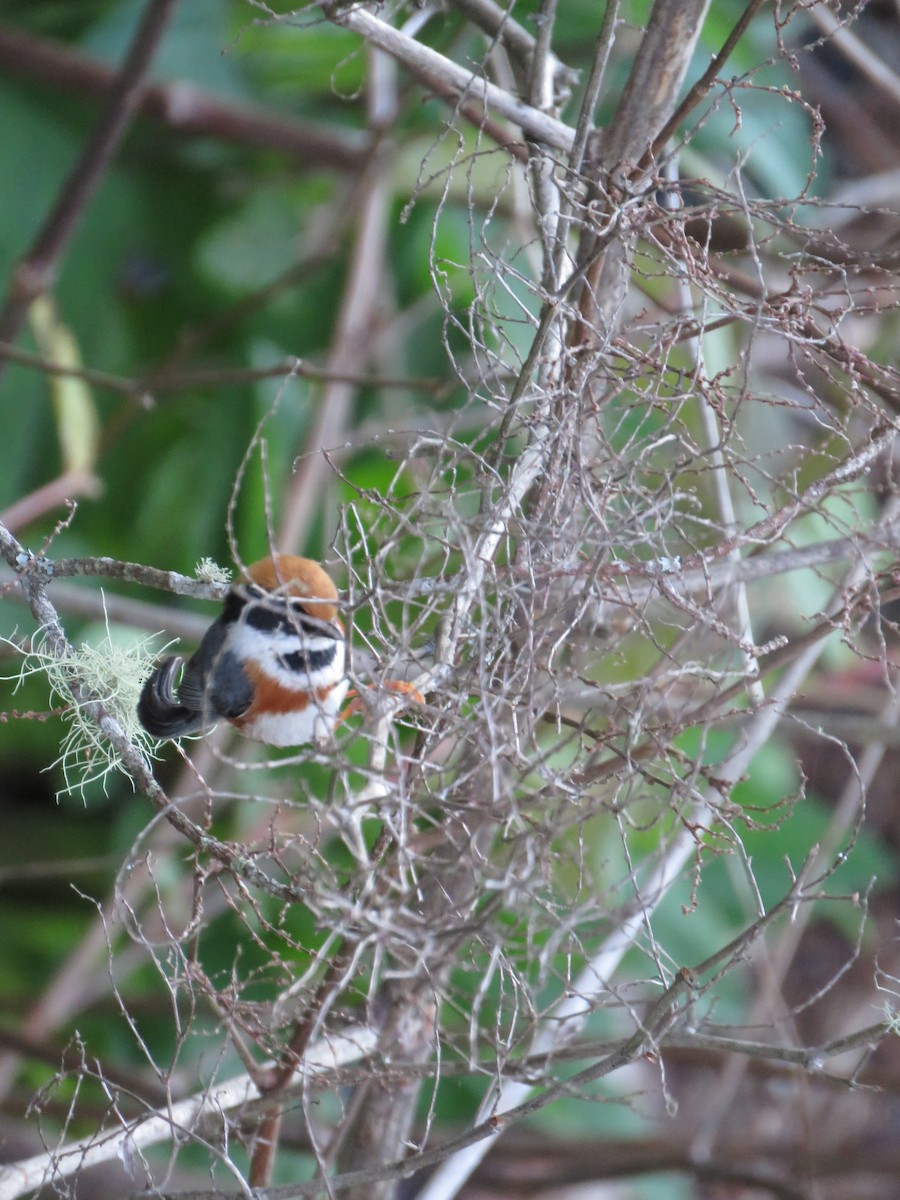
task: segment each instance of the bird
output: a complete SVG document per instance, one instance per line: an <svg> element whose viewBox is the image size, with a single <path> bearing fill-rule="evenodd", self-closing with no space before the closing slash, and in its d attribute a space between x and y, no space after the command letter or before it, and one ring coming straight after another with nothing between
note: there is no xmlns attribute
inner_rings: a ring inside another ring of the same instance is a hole
<svg viewBox="0 0 900 1200"><path fill-rule="evenodd" d="M321 565L311 559L290 555L272 555L246 567L227 594L221 614L208 629L194 655L188 660L177 688L175 683L182 661L178 656L165 658L144 683L137 709L140 723L151 736L164 741L207 731L224 718L245 737L279 748L326 741L341 718L341 707L348 689L345 632L338 615L336 586Z"/></svg>

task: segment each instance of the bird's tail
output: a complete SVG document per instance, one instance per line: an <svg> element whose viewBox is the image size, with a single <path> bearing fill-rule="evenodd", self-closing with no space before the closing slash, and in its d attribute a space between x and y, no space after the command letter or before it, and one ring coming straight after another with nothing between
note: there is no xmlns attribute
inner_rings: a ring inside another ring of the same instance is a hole
<svg viewBox="0 0 900 1200"><path fill-rule="evenodd" d="M170 657L162 662L144 684L137 709L139 719L144 728L153 736L160 739L171 739L199 732L207 726L202 713L180 703L174 688L174 681L182 660L177 657Z"/></svg>

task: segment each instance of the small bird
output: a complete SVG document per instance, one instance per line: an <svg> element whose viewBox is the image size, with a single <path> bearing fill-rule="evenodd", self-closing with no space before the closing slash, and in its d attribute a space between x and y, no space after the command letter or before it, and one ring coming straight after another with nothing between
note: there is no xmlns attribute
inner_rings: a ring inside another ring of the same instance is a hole
<svg viewBox="0 0 900 1200"><path fill-rule="evenodd" d="M162 661L143 686L137 712L142 725L154 738L169 739L206 731L222 718L231 722L244 736L274 746L285 747L326 739L335 727L348 688L345 633L337 611L337 591L331 578L318 563L300 556L281 555L265 558L248 567L228 592L222 613L206 632L196 652L188 661L176 691L175 681L182 659L173 656Z"/></svg>

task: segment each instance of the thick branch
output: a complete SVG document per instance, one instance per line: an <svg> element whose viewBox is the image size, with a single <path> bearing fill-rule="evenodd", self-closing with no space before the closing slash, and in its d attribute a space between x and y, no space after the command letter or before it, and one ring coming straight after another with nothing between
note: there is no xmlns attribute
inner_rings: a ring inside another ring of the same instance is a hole
<svg viewBox="0 0 900 1200"><path fill-rule="evenodd" d="M630 75L612 121L599 140L602 168L598 189L608 213L613 212L635 168L675 107L710 0L656 0ZM589 233L582 240L579 256L580 266L595 258L586 276L581 299L581 321L574 332L573 343L577 346L609 333L616 322L626 292L631 253L636 233L621 230L600 255L597 236Z"/></svg>

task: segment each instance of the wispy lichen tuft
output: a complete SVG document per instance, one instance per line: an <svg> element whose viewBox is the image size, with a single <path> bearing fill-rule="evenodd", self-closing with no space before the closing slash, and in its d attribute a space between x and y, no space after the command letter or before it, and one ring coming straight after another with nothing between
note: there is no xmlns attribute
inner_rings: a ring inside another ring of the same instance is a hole
<svg viewBox="0 0 900 1200"><path fill-rule="evenodd" d="M104 636L95 644L81 642L66 659L61 659L49 648L47 639L39 629L32 637L30 647L4 640L24 657L17 675L17 687L25 678L38 674L45 675L49 683L52 703L62 708L61 719L69 725L60 743L60 754L51 766L61 768L65 784L59 794L84 793L89 785L101 782L105 792L109 775L117 770L127 774L119 755L91 716L90 701L98 701L121 727L126 737L146 754L152 756L157 742L139 725L136 710L141 688L155 661L157 655L149 649L154 637L128 642L117 639L107 621Z"/></svg>
<svg viewBox="0 0 900 1200"><path fill-rule="evenodd" d="M231 580L231 573L217 564L213 559L205 557L198 561L195 567L196 578L202 582L220 584L229 584Z"/></svg>

